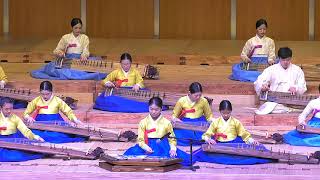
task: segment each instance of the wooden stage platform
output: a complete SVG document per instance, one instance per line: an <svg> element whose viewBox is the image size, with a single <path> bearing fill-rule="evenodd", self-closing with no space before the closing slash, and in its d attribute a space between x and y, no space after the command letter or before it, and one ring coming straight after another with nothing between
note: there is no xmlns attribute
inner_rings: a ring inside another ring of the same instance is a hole
<svg viewBox="0 0 320 180"><path fill-rule="evenodd" d="M149 88L156 91L167 91L179 93L187 93L187 87L191 82L198 81L204 85L204 94L214 99L212 107L215 117L219 117L218 108L219 102L223 99L230 99L234 106L233 115L239 119L250 130L254 130L284 133L296 127L298 113L261 115L255 115L253 110L259 105L257 100L252 83L245 83L228 80L228 77L231 73L231 65L239 61L239 55L244 41L203 41L181 40L145 40L91 39L91 53L102 55L108 60L118 61L119 54L125 51L133 53L136 62L154 64L160 67L160 80L146 80L145 84ZM189 179L300 179L317 179L320 174L320 165L291 165L278 163L246 166L234 166L204 163L197 163L201 168L195 172L187 170L178 170L164 174L154 173L111 173L98 167L98 161L73 160L65 161L58 159L42 159L25 162L0 163L0 173L1 179L11 179L14 175L16 179L33 179L46 178L65 179L70 177L80 179L172 179L182 177ZM55 39L45 40L12 40L0 39L0 64L6 72L10 81L9 87L29 89L37 91L42 80L31 78L29 74L31 70L37 69L44 65L45 61L51 61L53 56L49 54L59 41ZM121 113L105 112L92 109L93 102L96 94L104 90L99 82L90 80L79 81L75 80L61 81L53 79L55 93L74 97L79 100L79 107L75 112L79 118L87 123L97 126L114 129L128 129L137 130L137 123L148 114L146 113ZM295 62L309 64L320 64L320 51L316 50L320 47L320 42L276 42L278 46L288 46L293 48L294 52ZM87 143L73 143L65 145L85 151L101 145L109 154L119 154L128 148L134 145L134 143L110 143L91 142ZM266 146L293 152L306 154L320 149L309 147L295 147L287 145L268 145ZM308 85L308 94L317 94L319 81L311 81L306 84ZM171 118L172 110L162 112L166 117ZM179 65L182 57L186 58L186 65ZM14 111L21 116L24 109Z"/></svg>

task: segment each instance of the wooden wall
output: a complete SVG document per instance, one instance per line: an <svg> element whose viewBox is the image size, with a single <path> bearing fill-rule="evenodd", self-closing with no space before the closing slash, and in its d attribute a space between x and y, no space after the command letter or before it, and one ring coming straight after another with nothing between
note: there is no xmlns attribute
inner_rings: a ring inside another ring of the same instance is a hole
<svg viewBox="0 0 320 180"><path fill-rule="evenodd" d="M3 0L0 0L0 35L4 34L3 33Z"/></svg>
<svg viewBox="0 0 320 180"><path fill-rule="evenodd" d="M319 41L320 39L320 0L315 0L315 40Z"/></svg>
<svg viewBox="0 0 320 180"><path fill-rule="evenodd" d="M80 17L81 10L80 9L80 0L19 0L10 0L9 3L9 29L11 37L31 37L38 38L59 37L67 33L71 32L71 27L70 22L73 17Z"/></svg>
<svg viewBox="0 0 320 180"><path fill-rule="evenodd" d="M154 7L153 0L87 0L87 34L91 37L118 38L153 38L154 30L153 31L154 25Z"/></svg>
<svg viewBox="0 0 320 180"><path fill-rule="evenodd" d="M230 0L160 0L160 38L172 38L185 39L183 38L192 39L230 39Z"/></svg>
<svg viewBox="0 0 320 180"><path fill-rule="evenodd" d="M264 18L267 20L269 26L267 34L270 37L276 40L308 40L309 7L309 0L268 0L264 1L250 0L237 0L237 38L242 40L247 39L255 35L255 23L257 19Z"/></svg>

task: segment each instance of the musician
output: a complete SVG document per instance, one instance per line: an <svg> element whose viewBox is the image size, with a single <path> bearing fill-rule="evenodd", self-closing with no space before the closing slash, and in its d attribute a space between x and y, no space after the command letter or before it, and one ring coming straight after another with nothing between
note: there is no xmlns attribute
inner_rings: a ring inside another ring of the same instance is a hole
<svg viewBox="0 0 320 180"><path fill-rule="evenodd" d="M256 23L256 36L253 37L246 42L241 53L241 59L245 62L251 62L251 58L256 55L266 55L269 64L274 64L275 60L275 45L274 40L266 36L266 32L268 27L267 21L264 19L258 19Z"/></svg>
<svg viewBox="0 0 320 180"><path fill-rule="evenodd" d="M202 139L207 143L213 145L217 143L226 143L230 146L236 147L240 144L249 144L254 145L257 147L265 149L265 148L252 138L250 134L244 127L240 121L232 116L231 117L232 110L232 106L231 102L227 100L220 101L219 109L221 116L217 119L211 123L207 131L202 135ZM199 149L196 151L195 156L198 161L205 162L209 162L225 164L249 164L266 163L271 161L265 159L259 158L255 158L242 156L228 155L212 153L207 153Z"/></svg>
<svg viewBox="0 0 320 180"><path fill-rule="evenodd" d="M132 56L128 53L123 53L120 58L121 68L113 71L102 81L102 85L108 88L131 88L136 91L142 88L144 88L143 79L139 72L131 66L132 62ZM100 110L118 112L148 112L148 104L146 103L139 102L125 98L116 96L108 96L107 97L105 93L101 93L101 94L96 100L94 108Z"/></svg>
<svg viewBox="0 0 320 180"><path fill-rule="evenodd" d="M308 126L320 128L320 96L319 98L311 100L300 115L299 115L298 119L298 123L301 125L308 125ZM320 136L319 134L315 134L301 133L296 130L294 130L284 135L285 144L286 143L293 145L302 146L320 146ZM307 118L310 114L311 115L311 119L306 122ZM320 84L319 86L319 95L320 93Z"/></svg>
<svg viewBox="0 0 320 180"><path fill-rule="evenodd" d="M202 85L198 82L193 82L189 87L189 91L188 95L181 97L176 104L173 110L172 121L182 121L186 123L201 124L205 124L214 120L212 111L207 99L202 96ZM202 132L197 132L189 130L175 129L174 131L177 138L190 138L196 140L201 140ZM185 140L178 140L178 145L182 145L186 146L189 145L189 141Z"/></svg>
<svg viewBox="0 0 320 180"><path fill-rule="evenodd" d="M3 139L9 140L15 138L27 138L30 140L34 140L42 142L44 142L44 141L40 136L35 134L29 129L27 127L20 118L16 115L12 113L13 107L13 100L9 98L6 97L1 99L1 105L0 103L1 108L0 119L0 139L5 140ZM12 150L4 148L0 148L0 162L9 161L22 161L40 158L44 156L40 154L31 153L22 151Z"/></svg>
<svg viewBox="0 0 320 180"><path fill-rule="evenodd" d="M63 57L69 58L85 60L87 60L89 56L89 39L87 35L81 33L82 29L82 20L78 18L73 18L71 21L72 32L63 36L62 37L53 53L58 57L65 58Z"/></svg>
<svg viewBox="0 0 320 180"><path fill-rule="evenodd" d="M123 155L143 155L163 157L175 157L183 159L183 163L185 164L189 163L189 156L184 152L176 148L177 142L174 138L175 136L171 122L167 119L161 115L162 107L162 100L158 97L154 97L149 100L149 114L147 117L140 121L138 129L138 144L133 147L129 148ZM169 138L164 136L169 134Z"/></svg>
<svg viewBox="0 0 320 180"><path fill-rule="evenodd" d="M2 67L0 65L0 89L3 89L7 83L8 82L7 77Z"/></svg>
<svg viewBox="0 0 320 180"><path fill-rule="evenodd" d="M41 95L30 102L27 107L24 113L24 118L27 122L31 123L35 122L46 123L59 123L63 125L64 120L59 113L60 111L67 116L68 120L75 124L81 124L83 123L79 120L77 118L70 107L62 100L58 97L53 94L53 86L51 82L47 81L43 81L40 85L40 91ZM35 130L34 131L41 135L47 142L59 143L66 142L71 142L82 141L85 139L82 137L77 136L54 132L44 131L46 132Z"/></svg>
<svg viewBox="0 0 320 180"><path fill-rule="evenodd" d="M265 69L263 72L254 83L255 89L257 94L260 95L260 93L270 91L283 92L287 92L293 95L300 95L307 91L306 82L304 77L304 73L299 66L295 65L291 63L292 55L292 50L287 47L283 47L278 50L278 55L280 59L280 62ZM267 114L271 112L276 113L290 112L294 110L294 109L287 107L283 105L271 102L268 102L261 106L266 108L263 110L261 109L255 113L262 114Z"/></svg>

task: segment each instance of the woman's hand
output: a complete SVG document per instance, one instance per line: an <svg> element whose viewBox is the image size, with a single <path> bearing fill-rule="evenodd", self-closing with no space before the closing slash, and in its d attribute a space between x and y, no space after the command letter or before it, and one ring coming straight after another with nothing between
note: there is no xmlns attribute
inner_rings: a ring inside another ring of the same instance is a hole
<svg viewBox="0 0 320 180"><path fill-rule="evenodd" d="M217 143L216 141L210 138L207 140L206 141L209 145L213 145Z"/></svg>
<svg viewBox="0 0 320 180"><path fill-rule="evenodd" d="M177 155L176 150L171 150L169 151L170 157L176 157Z"/></svg>

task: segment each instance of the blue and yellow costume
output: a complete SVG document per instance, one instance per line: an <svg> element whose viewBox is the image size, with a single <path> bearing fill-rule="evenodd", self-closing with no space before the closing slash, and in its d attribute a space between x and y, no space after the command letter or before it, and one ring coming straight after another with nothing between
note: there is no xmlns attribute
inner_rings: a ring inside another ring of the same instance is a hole
<svg viewBox="0 0 320 180"><path fill-rule="evenodd" d="M197 125L203 125L208 123L213 119L213 115L209 104L207 100L203 97L202 97L196 102L192 102L189 97L190 96L184 96L179 99L175 106L173 110L173 118L179 118L185 123ZM178 140L178 145L186 146L190 144L188 140L178 139L181 138L186 138L200 141L201 140L202 132L198 131L185 130L179 129L175 129L174 131ZM193 144L198 144L201 142L196 142Z"/></svg>
<svg viewBox="0 0 320 180"><path fill-rule="evenodd" d="M97 98L95 103L94 108L97 109L105 111L118 112L133 112L131 113L147 112L149 111L148 104L146 103L128 99L123 97L115 96L116 95L107 96L103 91ZM144 88L143 79L139 71L138 71L134 68L131 67L129 71L125 72L122 68L115 70L108 75L102 82L103 87L106 83L113 82L117 88L132 88L132 86L137 85L141 88Z"/></svg>
<svg viewBox="0 0 320 180"><path fill-rule="evenodd" d="M202 139L207 140L211 138L217 142L223 144L227 146L237 147L239 144L252 143L253 141L249 132L247 132L241 122L235 118L231 116L226 122L221 116L219 118L212 122L209 127L207 131L203 134ZM272 162L272 160L260 158L250 157L245 156L231 155L215 153L211 153L205 152L201 149L200 149L195 152L195 160L202 162L209 162L223 164L255 164ZM262 149L268 150L262 145L260 145L255 148L259 149L264 148Z"/></svg>
<svg viewBox="0 0 320 180"><path fill-rule="evenodd" d="M296 130L293 130L284 135L284 139L285 143L292 145L301 146L307 146L320 147L320 136L319 134L301 133ZM312 113L312 117L307 123L307 125L313 127L320 128L320 98L316 98L318 99L311 100L305 108L303 112L299 115L299 123L301 123L305 121L308 115Z"/></svg>
<svg viewBox="0 0 320 180"><path fill-rule="evenodd" d="M59 111L60 111L67 116L67 118L71 121L73 121L77 119L71 108L62 100L59 97L52 95L50 99L46 101L40 96L31 101L28 105L24 113L24 117L26 118L32 114L34 112L33 118L38 122L42 123L46 123L65 122L59 113ZM47 142L58 143L75 142L82 141L86 140L86 138L79 136L68 134L61 133L57 132L46 131L34 130L35 133L39 135Z"/></svg>
<svg viewBox="0 0 320 180"><path fill-rule="evenodd" d="M14 100L13 107L15 109L26 108L26 107L28 103L26 101L18 100ZM8 83L8 80L6 75L2 67L0 65L0 82L4 84L4 85ZM4 98L0 96L0 101L1 99L2 98Z"/></svg>
<svg viewBox="0 0 320 180"><path fill-rule="evenodd" d="M175 136L171 122L165 118L161 114L156 121L149 115L147 117L140 121L138 131L138 140L137 138L138 143L133 147L129 148L123 155L144 155L161 157L165 157L169 158L170 156L169 151L172 150L176 151L177 157L183 159L182 164L186 165L190 165L189 155L176 147L177 143L176 139L174 139ZM146 150L149 146L153 151L152 153L148 154ZM168 135L170 132L169 138L164 136Z"/></svg>
<svg viewBox="0 0 320 180"><path fill-rule="evenodd" d="M27 138L30 140L34 140L35 138L35 134L33 134L31 130L27 128L27 127L19 117L13 114L12 113L9 117L5 117L1 111L0 116L0 141L10 141L10 139L23 139ZM0 162L5 162L24 161L31 160L41 158L45 156L43 154L27 152L18 150L12 150L4 148L0 148Z"/></svg>

